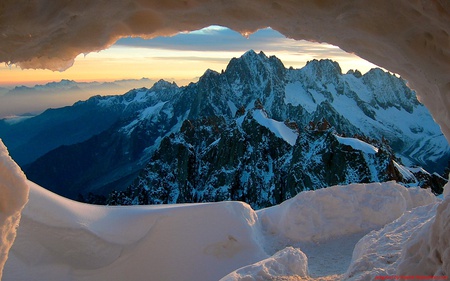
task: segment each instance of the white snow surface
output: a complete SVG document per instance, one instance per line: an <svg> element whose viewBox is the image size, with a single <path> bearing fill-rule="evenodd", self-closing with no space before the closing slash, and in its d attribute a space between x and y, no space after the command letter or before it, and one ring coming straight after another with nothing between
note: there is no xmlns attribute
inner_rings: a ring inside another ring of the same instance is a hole
<svg viewBox="0 0 450 281"><path fill-rule="evenodd" d="M329 187L318 191L303 192L279 205L255 212L247 204L239 202L145 206L117 207L87 205L66 199L52 193L29 181L30 199L23 211L17 237L4 269L4 280L220 280L275 280L279 278L321 278L332 280L344 273L340 264L349 263L351 257L335 259L341 251L350 253L355 242L354 235L376 229L396 219L415 207L426 204L436 204L436 199L425 189L407 189L393 182ZM314 263L338 262L333 268L341 268L339 272L330 272ZM334 239L346 247L347 251L333 244ZM311 264L307 263L311 256Z"/></svg>
<svg viewBox="0 0 450 281"><path fill-rule="evenodd" d="M8 257L8 253L15 239L17 226L19 223L21 216L21 211L28 199L28 186L24 175L18 166L11 158L1 139L0 140L0 281L2 278L2 274L5 263Z"/></svg>
<svg viewBox="0 0 450 281"><path fill-rule="evenodd" d="M359 150L365 153L371 154L375 154L378 152L378 148L372 145L358 139L354 138L343 137L335 135L334 135L339 142L339 143L350 146L355 150Z"/></svg>
<svg viewBox="0 0 450 281"><path fill-rule="evenodd" d="M6 148L1 144L0 149L1 257L4 262L9 257L3 269L3 280L179 280L364 280L388 274L408 275L445 276L450 272L450 244L448 239L450 215L450 197L446 197L442 203L426 189L406 188L394 182L335 186L314 191L303 192L277 206L255 211L243 202L116 207L88 205L63 198L27 180L24 175L8 155ZM15 230L29 190L29 200L22 212L17 235L14 242ZM358 242L351 259L351 253L356 242L368 231L372 231Z"/></svg>
<svg viewBox="0 0 450 281"><path fill-rule="evenodd" d="M361 239L356 245L353 253L352 262L345 275L345 280L374 280L376 276L396 276L396 270L400 262L401 253L406 243L413 233L422 227L424 224L433 219L438 203L433 203L424 206L418 207L404 213L401 217L377 231L373 231ZM402 276L411 275L412 272L402 274Z"/></svg>
<svg viewBox="0 0 450 281"><path fill-rule="evenodd" d="M291 104L294 106L302 105L305 109L307 111L310 113L314 112L316 109L318 104L324 100L324 98L317 100L321 95L316 95L316 99L314 99L310 92L306 91L300 81L296 81L291 83L286 84L285 89L285 95L284 102L287 104Z"/></svg>
<svg viewBox="0 0 450 281"><path fill-rule="evenodd" d="M406 211L418 206L435 202L436 198L427 190L414 188L408 189L394 182L385 183L353 184L342 186L335 186L317 190L302 192L295 197L276 206L258 211L258 216L266 232L294 242L307 241L318 242L341 236L379 228L401 216Z"/></svg>
<svg viewBox="0 0 450 281"><path fill-rule="evenodd" d="M244 281L261 280L272 280L277 277L293 276L308 277L307 258L305 254L299 249L291 247L287 247L268 258L252 265L247 266L231 273L220 280L221 281L231 281L240 280Z"/></svg>
<svg viewBox="0 0 450 281"><path fill-rule="evenodd" d="M261 260L267 257L255 235L255 224L257 220L255 213L248 205L238 202L228 202L209 204L172 205L133 207L110 207L81 204L58 196L30 182L30 201L24 210L18 236L5 269L5 280L217 280L236 268Z"/></svg>
<svg viewBox="0 0 450 281"><path fill-rule="evenodd" d="M447 280L450 275L450 240L449 236L450 230L450 198L447 196L441 204L437 207L436 214L433 218L423 223L423 226L414 233L411 236L402 249L402 253L396 273L399 275L413 275L436 276L447 276Z"/></svg>
<svg viewBox="0 0 450 281"><path fill-rule="evenodd" d="M417 181L417 180L412 172L417 169L412 168L408 168L400 164L399 164L395 161L393 161L394 165L398 171L402 174L403 178Z"/></svg>
<svg viewBox="0 0 450 281"><path fill-rule="evenodd" d="M281 138L291 145L294 146L298 136L298 134L288 127L282 122L281 122L268 118L266 113L263 110L259 109L253 111L253 118L261 125L267 128L274 133L277 137Z"/></svg>

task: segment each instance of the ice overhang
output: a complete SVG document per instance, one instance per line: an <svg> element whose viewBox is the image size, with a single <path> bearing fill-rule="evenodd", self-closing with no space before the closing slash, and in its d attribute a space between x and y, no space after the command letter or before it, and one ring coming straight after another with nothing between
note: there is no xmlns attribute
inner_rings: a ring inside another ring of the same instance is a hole
<svg viewBox="0 0 450 281"><path fill-rule="evenodd" d="M24 68L43 68L62 71L71 66L76 55L102 50L107 48L120 38L126 36L139 36L147 38L163 35L172 35L182 31L193 31L212 25L223 25L247 35L261 28L270 27L290 38L330 43L401 75L417 93L419 98L428 108L446 136L450 139L450 62L450 2L446 0L413 1L409 0L383 1L361 0L357 1L307 0L298 1L286 0L271 1L267 0L171 0L167 1L153 0L99 0L95 1L47 0L3 0L0 4L0 62L12 63Z"/></svg>

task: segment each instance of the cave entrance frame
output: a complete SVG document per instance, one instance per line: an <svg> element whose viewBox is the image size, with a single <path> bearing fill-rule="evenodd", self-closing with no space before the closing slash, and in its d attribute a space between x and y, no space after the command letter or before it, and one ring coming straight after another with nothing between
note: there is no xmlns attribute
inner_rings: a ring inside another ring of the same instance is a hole
<svg viewBox="0 0 450 281"><path fill-rule="evenodd" d="M17 5L16 1L5 1L0 8L0 62L16 64L23 68L44 68L61 71L70 66L77 55L109 48L119 38L129 36L148 38L164 35L172 35L182 31L192 31L213 25L225 26L239 32L245 36L259 29L269 27L292 39L328 43L339 47L346 52L353 53L373 63L402 76L417 93L418 98L429 110L448 140L450 140L450 25L450 2L446 0L400 0L394 1L352 0L346 1L324 0L234 0L230 1L216 0L142 0L112 1L104 0L83 2L67 0L36 0Z"/></svg>

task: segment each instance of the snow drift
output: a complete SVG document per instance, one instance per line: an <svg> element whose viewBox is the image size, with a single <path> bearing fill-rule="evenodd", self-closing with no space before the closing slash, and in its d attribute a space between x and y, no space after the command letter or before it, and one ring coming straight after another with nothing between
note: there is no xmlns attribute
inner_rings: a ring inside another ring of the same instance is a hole
<svg viewBox="0 0 450 281"><path fill-rule="evenodd" d="M437 199L424 189L408 189L395 183L356 184L348 186L338 186L316 191L304 192L280 205L255 212L246 203L234 202L149 206L115 207L87 205L60 197L28 181L30 189L29 202L24 209L17 237L4 270L4 280L149 280L220 280L260 280L265 277L287 276L308 277L308 258L296 244L299 240L320 243L332 238L348 236L355 232L376 229L418 206L425 204L436 204ZM25 181L23 174L14 177Z"/></svg>
<svg viewBox="0 0 450 281"><path fill-rule="evenodd" d="M258 215L266 231L272 234L278 234L291 241L313 241L318 242L341 236L379 228L401 216L406 211L418 206L431 203L435 201L434 195L422 189L408 189L394 182L387 183L355 184L344 186L335 186L317 190L303 192L295 197L276 206L259 211Z"/></svg>
<svg viewBox="0 0 450 281"><path fill-rule="evenodd" d="M5 280L149 280L216 280L238 267L245 265L250 261L255 262L267 257L258 242L255 227L257 216L245 203L229 202L209 204L149 206L138 208L93 206L81 204L58 196L29 182L31 188L30 193L30 202L24 210L19 232L5 270Z"/></svg>
<svg viewBox="0 0 450 281"><path fill-rule="evenodd" d="M6 148L0 138L0 280L1 278L4 265L8 257L8 252L11 247L12 246L16 236L16 230L21 217L21 212L28 199L28 186L23 173L17 165L10 157Z"/></svg>

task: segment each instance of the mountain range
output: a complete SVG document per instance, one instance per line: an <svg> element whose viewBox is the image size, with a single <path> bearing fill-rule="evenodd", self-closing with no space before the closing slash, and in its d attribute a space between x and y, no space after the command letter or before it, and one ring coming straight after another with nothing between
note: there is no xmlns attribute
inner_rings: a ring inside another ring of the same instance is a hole
<svg viewBox="0 0 450 281"><path fill-rule="evenodd" d="M278 58L249 51L239 58L233 58L222 72L207 70L198 82L183 87L161 80L149 88L134 89L123 95L111 96L96 96L68 107L48 110L37 116L15 123L0 121L0 136L9 148L11 156L23 167L29 179L59 194L71 198L107 196L109 204L137 204L216 201L232 199L246 201L256 208L273 205L293 196L300 191L340 184L394 180L410 185L432 187L436 194L442 191L443 179L437 175L443 173L450 157L450 148L438 125L403 79L379 69L373 69L363 75L357 70L343 74L338 64L330 60L313 60L301 69L286 68Z"/></svg>
<svg viewBox="0 0 450 281"><path fill-rule="evenodd" d="M57 82L51 82L44 84L39 84L32 86L17 86L13 88L0 88L0 118L8 118L11 123L17 121L15 117L25 115L37 115L50 107L57 108L69 105L80 100L85 100L94 95L104 95L121 94L132 88L152 85L155 82L147 78L131 79L118 80L110 82L80 82L64 79Z"/></svg>

